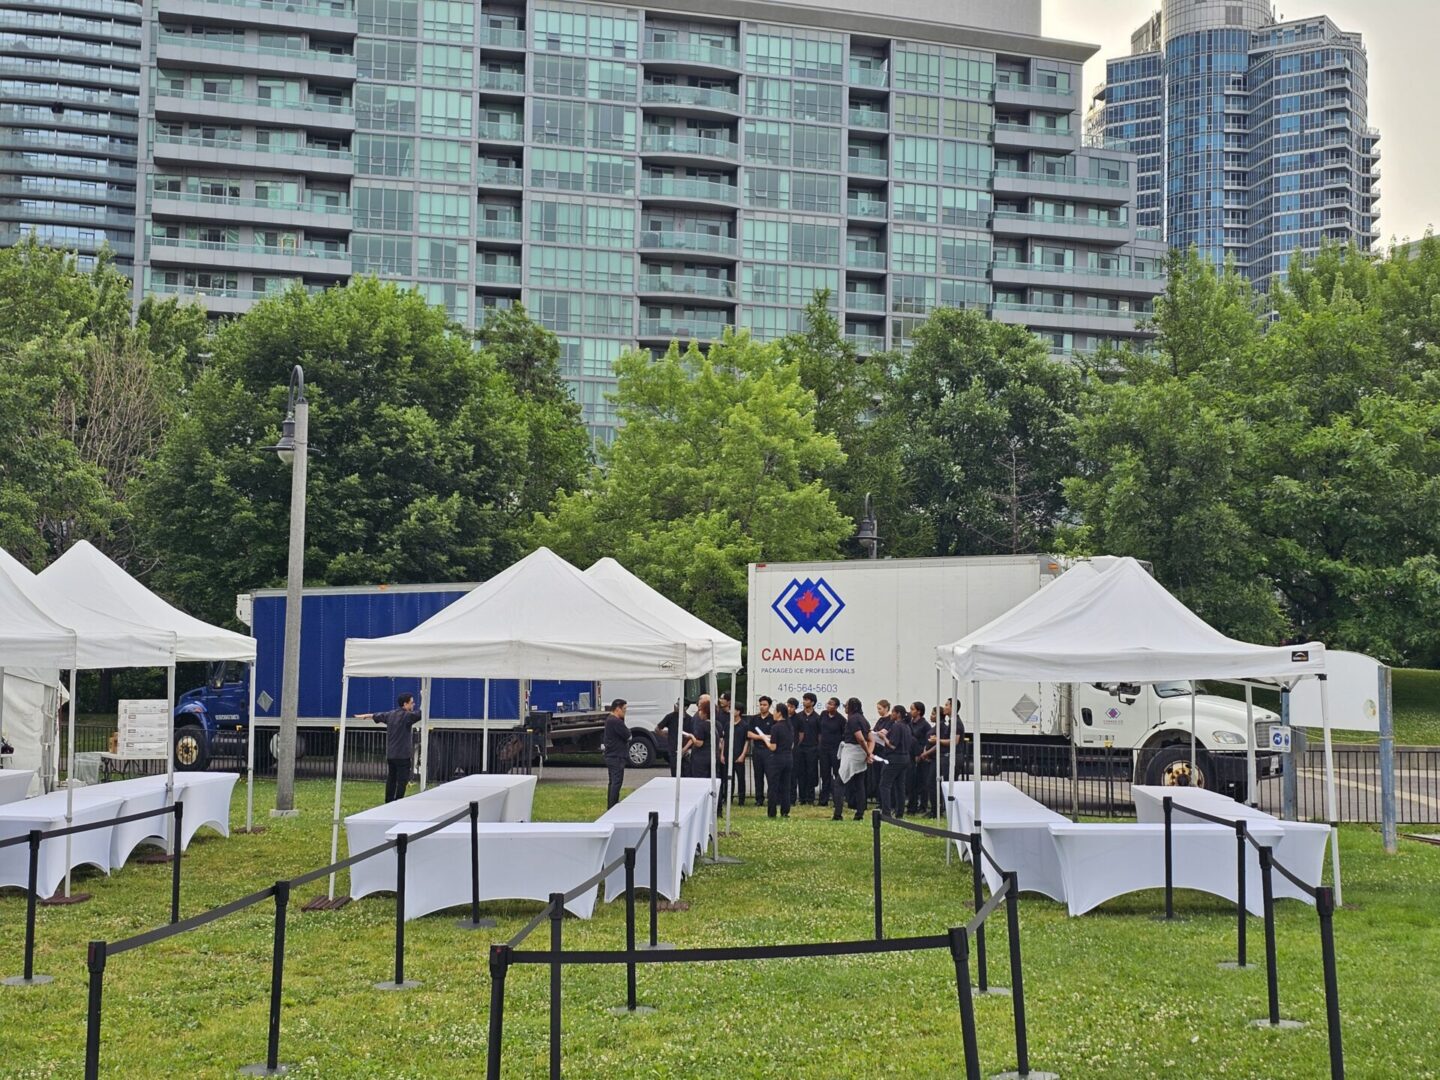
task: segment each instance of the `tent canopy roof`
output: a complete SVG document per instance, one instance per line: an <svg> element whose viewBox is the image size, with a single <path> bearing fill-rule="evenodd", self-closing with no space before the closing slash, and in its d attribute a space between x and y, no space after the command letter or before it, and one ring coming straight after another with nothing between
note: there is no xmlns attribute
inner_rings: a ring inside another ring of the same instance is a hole
<svg viewBox="0 0 1440 1080"><path fill-rule="evenodd" d="M1179 602L1135 560L1126 558L1096 565L1072 585L1066 584L1077 566L999 618L954 643L937 647L937 659L961 681L1118 682L1147 683L1209 678L1273 677L1286 682L1325 671L1325 647L1317 642L1294 646L1260 646L1225 637Z"/></svg>
<svg viewBox="0 0 1440 1080"><path fill-rule="evenodd" d="M0 549L0 570L16 581L35 606L53 621L74 632L75 650L63 662L84 669L172 666L176 657L176 636L173 631L146 625L77 600L65 591L55 587L55 579L44 579L33 574L6 552Z"/></svg>
<svg viewBox="0 0 1440 1080"><path fill-rule="evenodd" d="M714 666L717 671L739 671L742 667L740 642L703 621L653 588L614 559L608 557L597 561L583 573L590 583L617 603L641 617L646 623L669 630L680 636L714 646Z"/></svg>
<svg viewBox="0 0 1440 1080"><path fill-rule="evenodd" d="M11 671L21 667L44 669L72 668L76 661L76 635L72 630L49 617L30 597L26 580L34 580L34 575L0 548L0 607L0 667Z"/></svg>
<svg viewBox="0 0 1440 1080"><path fill-rule="evenodd" d="M540 548L406 633L374 639L346 639L344 674L350 677L382 677L592 679L671 679L699 677L712 669L710 642L690 639L669 628L649 624L641 613L628 609L592 585L579 570L546 548Z"/></svg>
<svg viewBox="0 0 1440 1080"><path fill-rule="evenodd" d="M254 638L206 623L176 608L148 589L88 542L81 539L39 575L39 580L77 602L97 607L138 624L175 633L177 641L176 659L184 661L234 660L253 661L257 653Z"/></svg>

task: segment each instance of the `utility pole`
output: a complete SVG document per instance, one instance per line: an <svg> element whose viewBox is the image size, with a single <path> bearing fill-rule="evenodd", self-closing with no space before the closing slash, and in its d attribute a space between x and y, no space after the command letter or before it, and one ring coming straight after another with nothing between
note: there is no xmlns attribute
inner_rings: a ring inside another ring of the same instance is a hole
<svg viewBox="0 0 1440 1080"><path fill-rule="evenodd" d="M303 369L297 364L292 371L289 396L289 407L279 443L273 447L283 462L290 463L292 472L284 650L282 676L280 725L278 737L276 802L271 817L289 817L298 813L294 805L295 756L298 721L298 703L302 594L304 566L308 442L308 403L305 397ZM254 720L252 716L251 731L253 738Z"/></svg>

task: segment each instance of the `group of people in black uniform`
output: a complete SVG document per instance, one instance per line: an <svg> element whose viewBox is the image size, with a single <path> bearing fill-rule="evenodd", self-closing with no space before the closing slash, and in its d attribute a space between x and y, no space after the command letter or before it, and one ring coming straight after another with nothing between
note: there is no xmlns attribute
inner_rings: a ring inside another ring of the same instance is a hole
<svg viewBox="0 0 1440 1080"><path fill-rule="evenodd" d="M873 797L889 816L935 813L937 768L948 777L951 750L964 740L964 723L952 723L953 702L928 711L921 701L907 707L879 700L874 723L866 717L860 700L851 697L845 704L831 696L821 709L813 692L779 703L762 694L752 715L732 708L729 694L721 693L715 715L719 725L712 726L711 697L703 694L691 712L684 712L679 705L659 723L654 734L671 755L680 754L682 776L703 778L711 775L710 739L718 726L717 771L722 783L721 801L727 797L726 785L734 782L736 803L745 804L748 772L755 806L766 805L769 816L788 816L793 805L833 805L833 820L841 820L847 805L859 820ZM624 701L613 702L606 729L605 751L610 773L609 805L617 801L625 764Z"/></svg>

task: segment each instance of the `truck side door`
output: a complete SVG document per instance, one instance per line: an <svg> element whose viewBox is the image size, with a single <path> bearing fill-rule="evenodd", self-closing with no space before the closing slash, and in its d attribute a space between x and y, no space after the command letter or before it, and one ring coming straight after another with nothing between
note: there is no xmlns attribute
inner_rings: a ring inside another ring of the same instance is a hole
<svg viewBox="0 0 1440 1080"><path fill-rule="evenodd" d="M1126 686L1121 694L1111 694L1109 685L1097 684L1079 684L1076 688L1077 743L1082 746L1103 747L1108 736L1114 747L1131 747L1141 742L1149 724L1146 688Z"/></svg>

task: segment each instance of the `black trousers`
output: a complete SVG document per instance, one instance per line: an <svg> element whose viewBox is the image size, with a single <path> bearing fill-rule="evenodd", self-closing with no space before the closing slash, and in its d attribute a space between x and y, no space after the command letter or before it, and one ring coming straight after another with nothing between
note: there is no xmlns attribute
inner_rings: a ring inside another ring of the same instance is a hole
<svg viewBox="0 0 1440 1080"><path fill-rule="evenodd" d="M385 798L385 802L395 801L404 797L409 781L411 770L411 758L402 759L387 759L387 776Z"/></svg>
<svg viewBox="0 0 1440 1080"><path fill-rule="evenodd" d="M806 745L794 751L795 761L795 785L797 796L796 801L804 805L812 804L815 800L818 777L819 747Z"/></svg>
<svg viewBox="0 0 1440 1080"><path fill-rule="evenodd" d="M908 756L892 755L882 769L879 787L879 795L882 812L896 818L903 818L906 807L907 794L906 783L910 771L911 761Z"/></svg>
<svg viewBox="0 0 1440 1080"><path fill-rule="evenodd" d="M765 802L766 787L768 771L768 761L771 755L768 751L757 752L755 748L756 743L751 746L751 757L754 786L754 802L757 807Z"/></svg>
<svg viewBox="0 0 1440 1080"><path fill-rule="evenodd" d="M838 769L838 745L828 746L822 744L819 748L818 760L820 789L819 796L819 803L824 804L830 802L832 795L832 788L838 784L836 773Z"/></svg>
<svg viewBox="0 0 1440 1080"><path fill-rule="evenodd" d="M841 784L837 770L832 786L833 809L836 816L840 815L846 803L855 812L862 812L866 806L866 775L874 769L867 769L851 777L847 783Z"/></svg>
<svg viewBox="0 0 1440 1080"><path fill-rule="evenodd" d="M777 807L784 816L789 816L792 804L791 794L794 782L794 757L792 752L776 752L768 755L765 765L769 789L768 816L775 816Z"/></svg>
<svg viewBox="0 0 1440 1080"><path fill-rule="evenodd" d="M916 760L913 769L914 784L910 802L912 812L933 812L935 808L935 761L933 757L925 761Z"/></svg>
<svg viewBox="0 0 1440 1080"><path fill-rule="evenodd" d="M730 766L732 779L735 786L735 798L737 803L743 806L746 794L746 773L749 767L748 760L743 762L739 761L732 762Z"/></svg>
<svg viewBox="0 0 1440 1080"><path fill-rule="evenodd" d="M620 800L620 794L626 767L626 760L622 758L607 758L605 759L608 775L607 800L607 809L616 805Z"/></svg>

